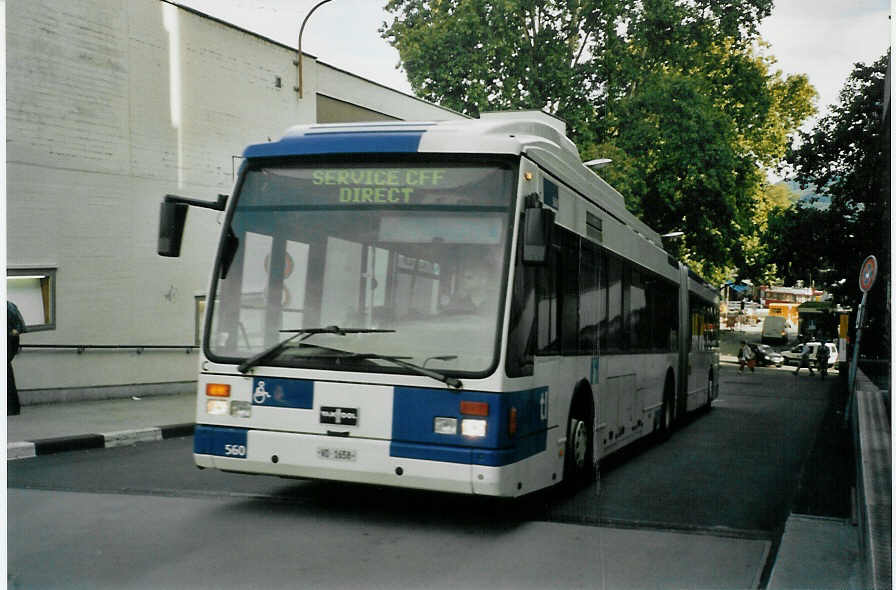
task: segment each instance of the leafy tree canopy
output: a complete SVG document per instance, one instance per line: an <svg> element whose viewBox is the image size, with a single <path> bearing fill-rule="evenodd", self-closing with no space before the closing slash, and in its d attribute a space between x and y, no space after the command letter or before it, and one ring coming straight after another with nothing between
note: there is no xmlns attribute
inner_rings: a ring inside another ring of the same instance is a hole
<svg viewBox="0 0 896 590"><path fill-rule="evenodd" d="M808 132L803 132L786 157L801 186L815 185L819 193L831 196L830 208L821 211L800 207L776 220L797 233L768 236L775 246L773 254L779 260L789 257L799 258L802 265L802 252L809 252L811 261L806 268L794 269L805 274L795 276L805 278L811 270L829 278L829 287L840 288L840 295L849 303L856 304L859 296L856 282L860 265L867 255L874 254L880 263L880 276L887 277L890 271L890 114L885 115L885 79L890 56L889 51L872 64L857 63L841 91L838 104ZM880 311L886 311L886 291L881 278L870 294Z"/></svg>
<svg viewBox="0 0 896 590"><path fill-rule="evenodd" d="M740 278L749 278L756 284L772 285L780 283L781 272L779 268L780 261L773 259L769 241L769 234L782 231L782 224L774 225L783 217L793 212L792 206L795 195L787 186L764 184L756 200L752 221L753 231L742 235L737 273ZM789 261L784 261L786 271L792 271ZM793 284L792 280L786 284Z"/></svg>
<svg viewBox="0 0 896 590"><path fill-rule="evenodd" d="M744 184L754 183L755 165L736 151L733 141L735 134L730 118L721 113L693 79L679 74L661 74L644 79L638 92L618 105L618 118L628 123L619 128L614 138L594 148L595 154L617 151L625 154L626 167L620 169L614 166L605 169L605 179L628 195L628 207L652 227L685 232L684 248L678 253L692 262L706 261L714 265L725 265L730 244L727 236L739 234L741 225L749 223L749 205Z"/></svg>
<svg viewBox="0 0 896 590"><path fill-rule="evenodd" d="M574 141L591 138L596 117L605 113L607 103L633 92L644 72L671 69L689 71L700 66L703 54L716 47L716 55L724 55L729 48L747 49L756 36L756 26L771 10L773 0L649 0L627 4L614 0L388 0L386 7L396 17L382 26L381 33L398 51L412 87L420 96L472 116L486 110L542 109L568 121Z"/></svg>
<svg viewBox="0 0 896 590"><path fill-rule="evenodd" d="M785 153L787 136L813 112L814 93L805 76L784 76L771 70L774 62L756 51L758 23L772 10L772 0L646 0L630 3L605 0L390 0L386 6L394 16L380 31L397 49L414 90L422 97L475 117L485 110L541 109L564 119L584 158L610 157L615 165L600 172L625 195L630 208L661 233L680 229L687 235L671 247L710 279L720 279L743 261L741 239L758 231L753 215L763 187L761 167L776 166Z"/></svg>

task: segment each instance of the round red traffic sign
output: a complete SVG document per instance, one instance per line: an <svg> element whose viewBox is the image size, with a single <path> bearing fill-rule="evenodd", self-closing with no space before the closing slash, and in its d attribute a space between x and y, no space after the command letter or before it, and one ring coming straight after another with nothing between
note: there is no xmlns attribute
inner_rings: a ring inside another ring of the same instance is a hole
<svg viewBox="0 0 896 590"><path fill-rule="evenodd" d="M859 277L859 282L860 290L867 293L872 287L876 279L877 271L877 261L875 256L871 255L864 260Z"/></svg>
<svg viewBox="0 0 896 590"><path fill-rule="evenodd" d="M285 279L290 277L294 269L294 263L293 259L289 253L285 253L283 277ZM266 273L271 271L269 270L270 263L270 254L265 256L264 263L264 269Z"/></svg>

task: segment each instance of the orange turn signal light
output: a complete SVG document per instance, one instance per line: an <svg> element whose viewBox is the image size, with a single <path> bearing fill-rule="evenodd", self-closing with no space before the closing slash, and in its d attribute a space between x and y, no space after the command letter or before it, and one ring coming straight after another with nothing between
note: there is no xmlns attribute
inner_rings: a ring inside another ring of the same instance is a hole
<svg viewBox="0 0 896 590"><path fill-rule="evenodd" d="M206 383L206 395L212 397L229 397L231 388L230 384L210 383Z"/></svg>
<svg viewBox="0 0 896 590"><path fill-rule="evenodd" d="M487 402L461 401L460 404L460 413L465 415L480 416L488 416L489 412L489 407Z"/></svg>
<svg viewBox="0 0 896 590"><path fill-rule="evenodd" d="M509 413L508 428L508 432L510 436L514 436L518 429L518 411L516 407L511 407Z"/></svg>

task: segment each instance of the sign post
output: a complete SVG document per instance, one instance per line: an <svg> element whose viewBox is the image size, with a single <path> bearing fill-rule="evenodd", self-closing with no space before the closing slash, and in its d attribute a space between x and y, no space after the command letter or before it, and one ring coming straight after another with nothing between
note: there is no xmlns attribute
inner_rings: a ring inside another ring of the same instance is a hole
<svg viewBox="0 0 896 590"><path fill-rule="evenodd" d="M855 385L855 381L861 336L868 291L873 287L876 279L878 267L877 261L875 256L871 255L865 259L860 270L859 277L859 285L860 289L863 293L862 300L858 309L856 323L856 334L852 358L849 368L848 386L849 398L845 414L847 425L848 425L850 411Z"/></svg>

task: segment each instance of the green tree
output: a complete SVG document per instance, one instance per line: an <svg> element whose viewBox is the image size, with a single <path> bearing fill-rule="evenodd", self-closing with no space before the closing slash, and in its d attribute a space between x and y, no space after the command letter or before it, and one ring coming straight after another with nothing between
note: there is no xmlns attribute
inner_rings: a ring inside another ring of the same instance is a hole
<svg viewBox="0 0 896 590"><path fill-rule="evenodd" d="M757 181L755 164L736 150L735 131L728 116L721 112L704 92L701 81L681 74L661 74L645 78L636 93L617 105L617 118L627 123L618 127L612 140L595 148L593 152L601 154L615 150L624 153L626 165L622 170L614 166L605 169L608 182L623 189L629 208L649 225L664 231L676 230L685 232L684 239L669 245L692 264L708 263L710 267L723 267L729 262L732 236L739 235L750 218L749 187Z"/></svg>
<svg viewBox="0 0 896 590"><path fill-rule="evenodd" d="M764 170L777 167L785 153L789 134L814 111L812 104L816 93L804 76L782 77L780 72L769 72L774 61L726 42L721 51L712 50L702 63L693 62L690 73L664 71L643 76L632 95L617 99L614 109L615 114L605 142L584 150L586 157L610 157L623 165L605 169L606 179L628 197L628 206L650 225L663 231L680 230L686 233L684 240L669 245L670 249L713 282L736 276L762 284L774 279L777 268L770 266L762 235L770 212Z"/></svg>
<svg viewBox="0 0 896 590"><path fill-rule="evenodd" d="M782 261L774 258L772 244L769 239L769 235L776 235L784 217L792 213L794 193L784 185L772 185L765 183L762 188L756 201L752 222L753 231L741 237L741 257L737 271L739 278L749 278L756 284L780 284L783 275L781 268L785 271L792 271L789 261ZM773 224L775 228L774 233L769 229ZM792 279L785 284L794 284Z"/></svg>
<svg viewBox="0 0 896 590"><path fill-rule="evenodd" d="M843 229L841 225L831 218L827 211L816 208L810 204L799 203L790 207L777 207L769 213L762 241L766 249L766 265L774 265L778 276L784 284L792 285L799 281L807 283L818 281L817 287L831 287L821 284L819 270L826 268L830 265L827 255L829 249L827 245ZM838 239L833 243L841 243Z"/></svg>
<svg viewBox="0 0 896 590"><path fill-rule="evenodd" d="M614 0L389 0L385 7L395 16L381 28L381 33L399 52L402 64L417 95L475 117L485 110L541 109L565 119L569 125L570 136L580 144L591 141L614 98L631 94L642 72L667 67L686 68L702 50L724 39L745 48L755 37L757 24L771 12L772 0L646 0L634 4Z"/></svg>
<svg viewBox="0 0 896 590"><path fill-rule="evenodd" d="M809 267L817 273L831 268L832 285L844 301L855 306L860 295L856 282L860 265L867 255L874 254L879 260L881 278L869 295L874 322L879 326L888 325L889 309L886 284L890 271L890 122L888 97L885 93L885 82L890 51L871 64L857 63L841 91L838 104L808 132L801 133L797 145L790 150L787 160L793 167L795 177L802 187L814 185L819 193L831 196L831 205L826 211L818 212L804 208L792 213L791 222L799 227L823 224L827 235L817 236ZM801 234L780 237L778 256L782 257L803 247ZM878 341L885 342L882 327L878 334Z"/></svg>
<svg viewBox="0 0 896 590"><path fill-rule="evenodd" d="M629 208L660 232L683 230L686 238L669 246L710 279L721 278L743 261L741 236L756 236L754 213L763 185L761 166L775 166L785 153L786 136L811 113L814 93L804 76L783 77L770 69L774 60L758 55L753 48L758 23L771 12L772 0L645 0L633 4L606 0L390 0L386 6L395 16L381 32L398 50L411 84L420 96L474 116L484 110L542 109L567 120L569 136L579 145L583 158L610 157L616 163L600 173L626 197Z"/></svg>
<svg viewBox="0 0 896 590"><path fill-rule="evenodd" d="M397 16L389 23L384 23L381 33L399 52L402 64L417 95L474 117L487 110L543 109L568 121L571 137L577 138L580 131L590 138L591 123L594 118L593 101L601 93L595 73L593 52L606 42L599 38L600 31L612 30L623 9L610 0L575 1L497 0L390 0L385 7Z"/></svg>
<svg viewBox="0 0 896 590"><path fill-rule="evenodd" d="M800 133L799 144L788 154L788 162L793 166L795 178L803 188L813 184L819 193L831 196L831 204L827 212L828 223L840 229L839 239L823 250L824 254L844 277L855 275L865 255L874 254L883 262L889 258L890 145L889 122L884 121L884 89L889 52L872 64L857 63L839 95L839 104L832 106L830 114L821 119L811 131Z"/></svg>

